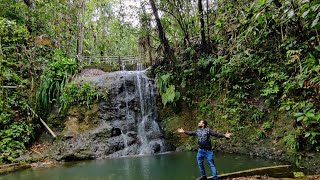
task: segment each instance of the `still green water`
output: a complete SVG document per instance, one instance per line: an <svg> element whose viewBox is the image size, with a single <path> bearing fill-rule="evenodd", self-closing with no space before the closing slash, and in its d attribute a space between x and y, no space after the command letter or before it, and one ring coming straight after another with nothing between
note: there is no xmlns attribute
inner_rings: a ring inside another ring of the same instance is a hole
<svg viewBox="0 0 320 180"><path fill-rule="evenodd" d="M127 157L101 160L87 161L75 163L72 163L62 166L46 168L29 169L2 176L0 176L0 180L193 180L199 176L199 172L196 160L196 152L174 152L172 153L155 155L153 156L145 156ZM219 174L260 167L275 165L280 163L271 160L243 155L222 153L215 153L215 164ZM212 175L207 165L207 175Z"/></svg>

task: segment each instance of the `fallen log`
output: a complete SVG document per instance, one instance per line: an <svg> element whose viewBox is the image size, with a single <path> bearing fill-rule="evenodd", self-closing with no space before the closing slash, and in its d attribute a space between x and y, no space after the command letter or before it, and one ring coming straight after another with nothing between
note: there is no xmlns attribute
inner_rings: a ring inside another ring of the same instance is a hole
<svg viewBox="0 0 320 180"><path fill-rule="evenodd" d="M38 114L27 104L27 106L35 116L39 118L42 124L43 124L53 137L54 138L56 138L56 135L55 134L50 128Z"/></svg>
<svg viewBox="0 0 320 180"><path fill-rule="evenodd" d="M31 165L30 164L26 164L12 163L14 164L10 164L2 165L0 167L0 175L6 174L12 172L25 169L30 168L31 168Z"/></svg>
<svg viewBox="0 0 320 180"><path fill-rule="evenodd" d="M274 166L258 168L241 171L230 173L219 175L219 179L225 179L232 178L243 177L259 175L264 176L264 175L277 178L286 177L291 178L289 177L293 177L293 174L291 169L291 165L277 165L279 166ZM207 179L213 179L212 175L211 177L207 177ZM199 180L200 180L200 178L196 179Z"/></svg>

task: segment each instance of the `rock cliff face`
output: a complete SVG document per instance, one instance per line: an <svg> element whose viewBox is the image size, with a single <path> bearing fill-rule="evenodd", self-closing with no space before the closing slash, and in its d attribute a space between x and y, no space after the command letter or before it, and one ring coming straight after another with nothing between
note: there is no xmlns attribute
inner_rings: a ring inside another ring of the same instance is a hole
<svg viewBox="0 0 320 180"><path fill-rule="evenodd" d="M102 101L95 105L90 109L73 107L69 112L65 123L65 127L59 139L55 141L50 153L53 158L59 160L75 160L94 159L132 155L145 154L150 154L167 151L167 147L162 135L161 129L157 121L157 117L154 81L150 79L146 76L144 71L120 71L109 73L100 73L94 76L75 79L80 83L83 81L89 82L103 90L108 89L108 101Z"/></svg>

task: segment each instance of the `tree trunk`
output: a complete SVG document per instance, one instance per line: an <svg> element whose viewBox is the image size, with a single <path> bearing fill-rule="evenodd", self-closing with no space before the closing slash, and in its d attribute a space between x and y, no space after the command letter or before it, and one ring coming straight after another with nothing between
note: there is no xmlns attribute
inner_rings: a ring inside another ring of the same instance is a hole
<svg viewBox="0 0 320 180"><path fill-rule="evenodd" d="M152 49L150 36L151 28L151 21L150 17L147 13L146 11L145 4L143 1L140 1L140 5L142 10L142 15L140 18L141 23L142 27L145 32L145 34L142 38L144 39L143 43L140 45L142 45L145 52L142 53L145 55L146 61L148 56L149 63L152 65L153 65L152 53ZM148 54L145 53L147 52Z"/></svg>
<svg viewBox="0 0 320 180"><path fill-rule="evenodd" d="M188 47L190 43L189 38L189 31L188 26L184 17L184 14L180 11L184 9L184 5L186 5L181 2L181 1L185 1L183 0L178 0L180 1L176 1L176 3L174 7L178 7L176 8L177 14L177 18L176 18L178 22L178 23L182 30L184 34L184 46L187 47Z"/></svg>
<svg viewBox="0 0 320 180"><path fill-rule="evenodd" d="M83 54L83 44L84 38L85 24L84 26L85 22L85 0L83 0L82 3L82 10L81 15L82 19L80 29L79 37L78 50L77 54L78 56L82 56Z"/></svg>
<svg viewBox="0 0 320 180"><path fill-rule="evenodd" d="M30 0L24 0L24 3L29 7L33 6L32 5L32 1Z"/></svg>
<svg viewBox="0 0 320 180"><path fill-rule="evenodd" d="M154 0L149 0L149 1L151 5L152 10L155 17L156 22L158 29L160 41L161 43L164 47L164 54L168 57L164 59L166 60L167 58L174 58L173 53L168 42L167 38L166 38L164 30L159 17L158 10L155 5L155 4ZM171 59L173 60L175 59Z"/></svg>
<svg viewBox="0 0 320 180"><path fill-rule="evenodd" d="M201 35L201 48L202 50L206 50L207 47L206 46L205 31L204 15L203 11L202 0L198 0L198 9L200 17L200 21Z"/></svg>
<svg viewBox="0 0 320 180"><path fill-rule="evenodd" d="M147 39L148 53L150 64L153 65L152 50L151 43L150 34L149 36L148 34Z"/></svg>
<svg viewBox="0 0 320 180"><path fill-rule="evenodd" d="M210 27L209 23L210 25L209 16L209 0L206 0L206 11L207 9L206 13L207 27L207 45L209 48L211 43L210 42Z"/></svg>

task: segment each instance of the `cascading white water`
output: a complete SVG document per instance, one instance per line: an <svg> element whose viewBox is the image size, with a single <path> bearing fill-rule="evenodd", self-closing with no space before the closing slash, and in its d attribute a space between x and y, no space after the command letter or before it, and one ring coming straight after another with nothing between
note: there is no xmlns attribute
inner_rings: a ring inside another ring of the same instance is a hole
<svg viewBox="0 0 320 180"><path fill-rule="evenodd" d="M137 71L142 71L146 68L144 68L144 64L142 63L137 63Z"/></svg>
<svg viewBox="0 0 320 180"><path fill-rule="evenodd" d="M145 74L145 71L138 71L134 74L136 74L136 83L137 81L136 91L139 95L141 118L138 125L138 137L141 143L140 150L139 154L147 154L151 152L151 148L150 143L158 143L162 148L163 144L161 140L160 142L159 139L153 139L147 136L153 135L154 137L161 136L161 132L158 124L155 120L155 101L154 90L155 92L154 86L149 79Z"/></svg>
<svg viewBox="0 0 320 180"><path fill-rule="evenodd" d="M110 87L111 85L111 105L116 115L112 124L113 127L121 130L121 137L124 147L118 155L139 154L151 154L157 152L165 151L164 142L162 137L162 133L158 124L156 121L156 102L154 81L146 76L146 71L117 71L119 72L108 73L106 76L107 79L112 79L112 81L107 80Z"/></svg>
<svg viewBox="0 0 320 180"><path fill-rule="evenodd" d="M126 121L129 117L129 113L128 98L128 93L127 88L125 82L125 80L123 80L123 82L125 94L126 98L125 96L126 112ZM127 152L128 146L128 138L126 134L122 131L121 130L121 135L123 139L124 143L124 154L128 153ZM127 125L128 127L128 122Z"/></svg>
<svg viewBox="0 0 320 180"><path fill-rule="evenodd" d="M125 71L125 64L123 62L121 65L121 70L124 71Z"/></svg>
<svg viewBox="0 0 320 180"><path fill-rule="evenodd" d="M125 149L128 148L128 139L126 134L124 133L122 132L124 131L121 131L121 135L124 142L124 147Z"/></svg>

